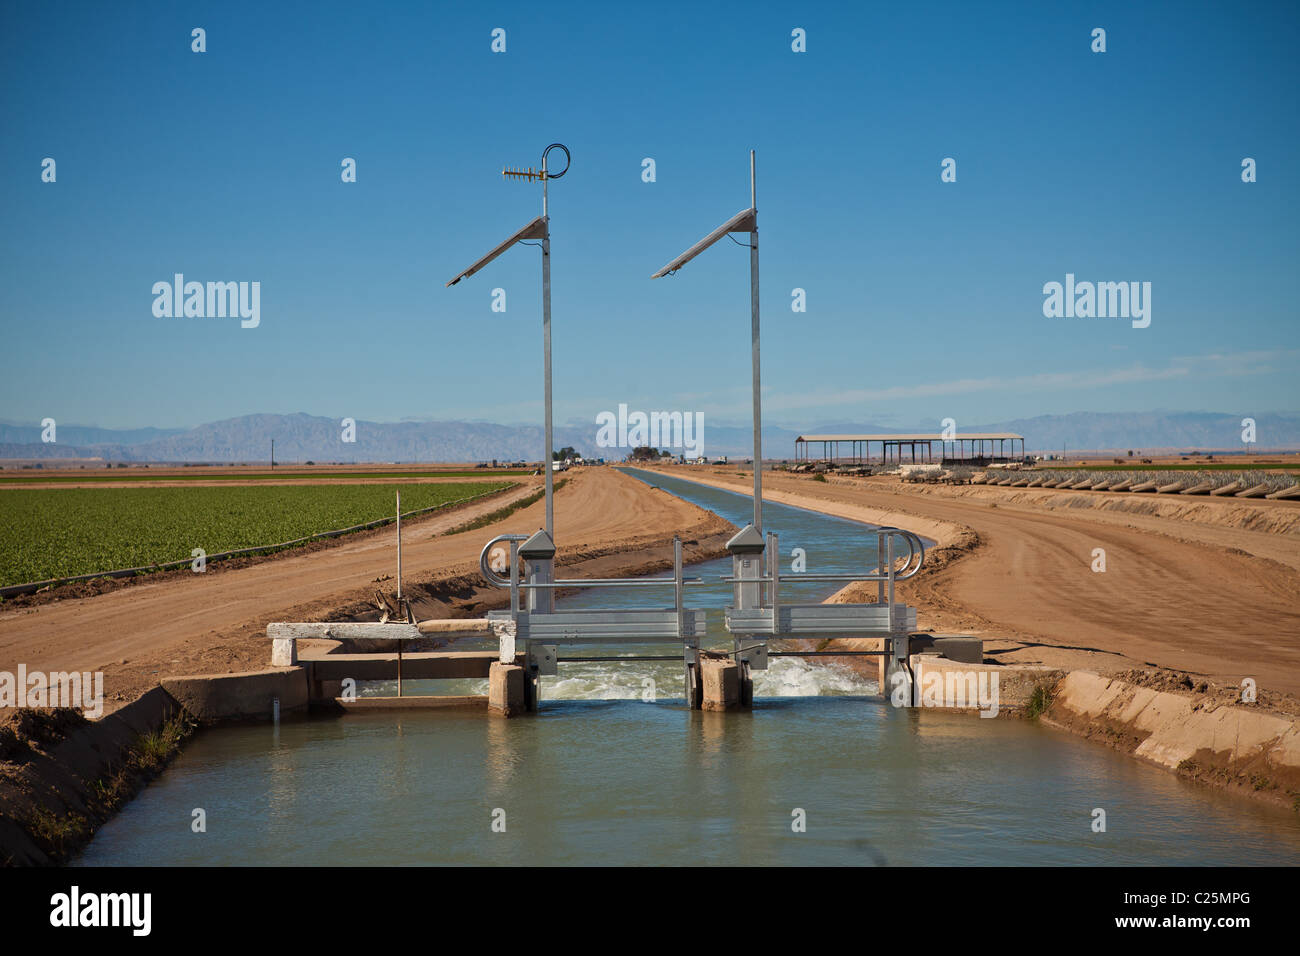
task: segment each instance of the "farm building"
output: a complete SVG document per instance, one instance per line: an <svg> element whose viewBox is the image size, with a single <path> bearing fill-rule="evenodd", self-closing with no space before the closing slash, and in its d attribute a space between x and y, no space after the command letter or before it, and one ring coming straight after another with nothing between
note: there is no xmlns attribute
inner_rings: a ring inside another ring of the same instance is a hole
<svg viewBox="0 0 1300 956"><path fill-rule="evenodd" d="M1024 437L1013 433L972 433L950 437L939 434L811 434L798 436L795 441L795 457L797 462L812 461L841 464L857 464L878 463L889 464L934 462L949 465L970 465L975 466L1022 460L1024 456Z"/></svg>

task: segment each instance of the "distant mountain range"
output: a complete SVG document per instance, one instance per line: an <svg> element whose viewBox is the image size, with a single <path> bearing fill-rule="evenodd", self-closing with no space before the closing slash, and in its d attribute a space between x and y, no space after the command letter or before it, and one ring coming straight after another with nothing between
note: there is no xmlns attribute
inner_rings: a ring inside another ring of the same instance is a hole
<svg viewBox="0 0 1300 956"><path fill-rule="evenodd" d="M542 427L456 421L381 423L357 421L354 442L345 442L341 420L299 413L250 415L183 429L146 428L121 430L59 424L55 443L42 442L40 425L0 424L0 459L74 458L129 462L268 462L274 438L276 462L472 462L496 460L538 460ZM1080 412L976 425L961 423L958 434L982 431L1009 431L1024 435L1030 452L1133 450L1181 449L1214 451L1241 449L1241 414L1197 412L1105 413ZM1261 414L1255 417L1258 450L1300 449L1300 414ZM705 421L703 450L707 456L748 457L753 434L748 426L713 425ZM620 460L630 449L597 447L597 425L566 425L555 428L555 447L571 446L588 456ZM909 430L862 423L839 423L810 426L805 433L937 433L938 423L928 423ZM765 459L793 459L796 431L772 426L763 430Z"/></svg>

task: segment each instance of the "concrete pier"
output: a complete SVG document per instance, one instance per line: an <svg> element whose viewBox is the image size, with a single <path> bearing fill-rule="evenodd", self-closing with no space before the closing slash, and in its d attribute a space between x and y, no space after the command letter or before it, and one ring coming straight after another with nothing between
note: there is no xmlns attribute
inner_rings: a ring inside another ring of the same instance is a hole
<svg viewBox="0 0 1300 956"><path fill-rule="evenodd" d="M747 696L742 685L740 666L733 659L703 658L701 662L701 676L703 688L703 698L702 709L706 711L721 711L736 710L748 706L747 700L752 701L752 682Z"/></svg>
<svg viewBox="0 0 1300 956"><path fill-rule="evenodd" d="M494 661L489 670L489 682L488 709L490 713L506 717L512 717L524 713L526 709L524 668L517 664L507 664Z"/></svg>

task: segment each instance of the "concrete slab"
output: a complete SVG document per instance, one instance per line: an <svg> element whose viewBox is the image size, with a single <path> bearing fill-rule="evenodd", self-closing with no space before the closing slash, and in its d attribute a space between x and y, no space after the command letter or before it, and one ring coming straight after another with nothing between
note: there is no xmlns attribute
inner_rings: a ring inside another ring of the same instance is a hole
<svg viewBox="0 0 1300 956"><path fill-rule="evenodd" d="M304 649L299 652L298 662L309 669L312 681L371 680L394 680L397 675L398 656L396 652L352 654L321 653ZM498 651L441 651L404 653L401 658L402 680L415 679L480 679L489 677L489 669L498 659ZM522 664L522 655L517 655L516 662Z"/></svg>
<svg viewBox="0 0 1300 956"><path fill-rule="evenodd" d="M972 664L983 664L983 638L967 635L945 634L913 634L910 638L909 649L913 655L932 649L949 660Z"/></svg>
<svg viewBox="0 0 1300 956"><path fill-rule="evenodd" d="M1026 706L1039 685L1053 686L1065 676L1065 672L1059 669L1035 665L977 664L950 660L933 653L911 654L910 663L922 705L962 709L983 709L996 710ZM979 694L995 695L996 707L980 708Z"/></svg>
<svg viewBox="0 0 1300 956"><path fill-rule="evenodd" d="M281 715L305 711L308 705L308 682L306 669L302 667L288 667L232 674L169 677L160 682L163 689L169 694L190 714L205 724L239 720L271 720L274 700L279 699Z"/></svg>

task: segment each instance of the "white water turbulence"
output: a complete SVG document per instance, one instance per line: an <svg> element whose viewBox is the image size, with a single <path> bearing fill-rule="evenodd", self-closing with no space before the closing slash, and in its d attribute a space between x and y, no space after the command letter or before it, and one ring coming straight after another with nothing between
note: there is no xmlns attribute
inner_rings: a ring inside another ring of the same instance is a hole
<svg viewBox="0 0 1300 956"><path fill-rule="evenodd" d="M877 682L866 679L837 664L813 663L797 658L770 658L767 671L753 671L754 697L851 696L876 695L879 691Z"/></svg>
<svg viewBox="0 0 1300 956"><path fill-rule="evenodd" d="M680 664L666 665L634 661L620 664L581 664L561 665L558 677L543 678L542 695L544 700L652 700L680 698L682 694L683 668ZM844 667L813 664L797 658L772 658L768 670L753 672L755 697L869 696L877 693L877 683L861 678Z"/></svg>
<svg viewBox="0 0 1300 956"><path fill-rule="evenodd" d="M662 700L683 699L683 664L676 663L612 660L608 663L583 662L560 665L558 675L542 678L542 700L634 700L653 703ZM878 685L837 664L813 663L799 658L770 658L768 670L753 672L755 698L854 696L870 696L879 693ZM477 679L445 682L407 681L404 685L405 694L459 694L487 696L488 680ZM362 685L360 697L390 697L396 695L396 681L367 681ZM613 658L618 653L602 647Z"/></svg>

